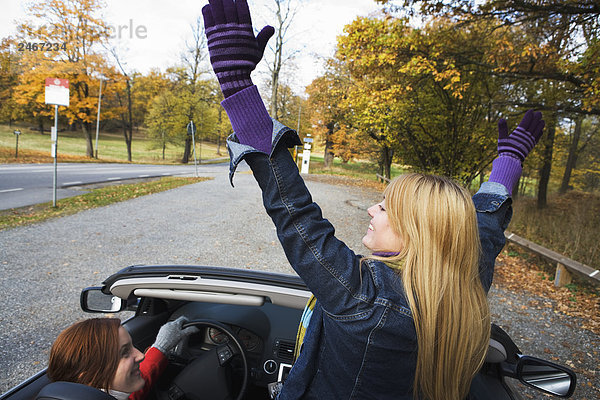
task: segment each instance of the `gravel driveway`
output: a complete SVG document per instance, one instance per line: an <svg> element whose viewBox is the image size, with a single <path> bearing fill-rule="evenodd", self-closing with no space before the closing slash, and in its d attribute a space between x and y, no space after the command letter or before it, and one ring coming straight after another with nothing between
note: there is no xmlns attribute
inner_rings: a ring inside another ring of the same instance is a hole
<svg viewBox="0 0 600 400"><path fill-rule="evenodd" d="M143 197L47 222L0 232L0 288L3 298L0 315L0 394L46 366L50 345L60 331L77 320L89 316L79 311L79 294L82 287L100 284L103 279L119 269L132 264L201 264L292 273L277 239L275 229L262 207L259 189L247 168L241 167L235 178L235 189L229 187L226 166L204 166L199 173L215 179ZM600 397L598 363L599 336L578 329L578 320L526 306L531 299L530 294L509 292L495 285L490 295L494 320L511 334L524 353L548 359L555 355L562 364L572 363L578 374L578 387L573 399L596 399ZM353 186L327 184L308 177L307 182L315 200L321 205L324 215L338 228L337 236L358 252L366 251L360 242L369 222L365 207L381 199L378 192ZM582 357L574 359L575 352Z"/></svg>

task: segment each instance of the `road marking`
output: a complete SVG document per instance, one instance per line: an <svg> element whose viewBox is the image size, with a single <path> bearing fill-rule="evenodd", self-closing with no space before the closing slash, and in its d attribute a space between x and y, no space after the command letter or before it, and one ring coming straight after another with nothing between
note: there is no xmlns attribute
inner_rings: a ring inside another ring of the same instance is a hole
<svg viewBox="0 0 600 400"><path fill-rule="evenodd" d="M119 177L114 177L110 178L107 178L108 181L120 180L123 178Z"/></svg>
<svg viewBox="0 0 600 400"><path fill-rule="evenodd" d="M63 186L70 185L76 185L84 183L81 181L75 181L73 182L67 182L63 183Z"/></svg>
<svg viewBox="0 0 600 400"><path fill-rule="evenodd" d="M151 175L144 174L146 175L140 175L137 177L142 178L148 177Z"/></svg>
<svg viewBox="0 0 600 400"><path fill-rule="evenodd" d="M172 175L170 173L162 173L163 177L164 176Z"/></svg>
<svg viewBox="0 0 600 400"><path fill-rule="evenodd" d="M14 189L10 189L0 190L0 193L11 192L19 191L25 189L23 188L12 188Z"/></svg>
<svg viewBox="0 0 600 400"><path fill-rule="evenodd" d="M588 275L590 276L588 277L593 277L600 272L597 270L592 273Z"/></svg>

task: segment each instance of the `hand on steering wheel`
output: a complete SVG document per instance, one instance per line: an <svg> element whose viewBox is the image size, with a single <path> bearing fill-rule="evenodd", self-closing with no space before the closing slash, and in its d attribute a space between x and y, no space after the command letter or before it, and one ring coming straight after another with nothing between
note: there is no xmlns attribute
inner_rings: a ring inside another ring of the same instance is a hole
<svg viewBox="0 0 600 400"><path fill-rule="evenodd" d="M210 327L219 329L229 338L228 342L216 347L197 358L184 368L175 378L169 390L169 399L213 400L232 399L232 390L227 371L231 360L235 356L239 355L243 364L243 381L238 394L235 399L240 400L244 397L248 382L249 368L244 348L240 340L229 327L219 322L211 320L193 320L184 324L183 329L190 327Z"/></svg>

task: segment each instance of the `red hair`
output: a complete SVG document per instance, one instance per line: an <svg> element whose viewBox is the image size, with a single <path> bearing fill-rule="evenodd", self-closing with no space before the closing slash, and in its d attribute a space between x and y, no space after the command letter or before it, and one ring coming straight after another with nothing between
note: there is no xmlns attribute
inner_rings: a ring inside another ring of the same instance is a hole
<svg viewBox="0 0 600 400"><path fill-rule="evenodd" d="M94 318L78 322L61 332L54 343L51 349L47 374L52 381L65 381L83 384L108 391L110 385L116 373L119 362L119 330L121 323L119 319L113 318Z"/></svg>

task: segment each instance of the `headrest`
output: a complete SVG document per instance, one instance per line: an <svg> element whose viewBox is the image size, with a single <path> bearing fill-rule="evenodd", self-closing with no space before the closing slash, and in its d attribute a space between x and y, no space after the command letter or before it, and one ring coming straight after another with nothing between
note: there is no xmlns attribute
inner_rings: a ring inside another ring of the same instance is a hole
<svg viewBox="0 0 600 400"><path fill-rule="evenodd" d="M506 332L501 328L495 324L492 324L491 329L491 335L488 350L486 357L485 362L490 363L496 363L506 361L512 364L516 363L518 359L518 355L522 353Z"/></svg>
<svg viewBox="0 0 600 400"><path fill-rule="evenodd" d="M98 389L86 385L70 382L64 382L61 381L57 382L53 382L45 386L37 395L36 400L83 400L81 399L90 400L116 400L112 396Z"/></svg>
<svg viewBox="0 0 600 400"><path fill-rule="evenodd" d="M488 349L485 360L486 363L498 363L506 361L507 357L506 350L502 344L494 339L490 338Z"/></svg>

